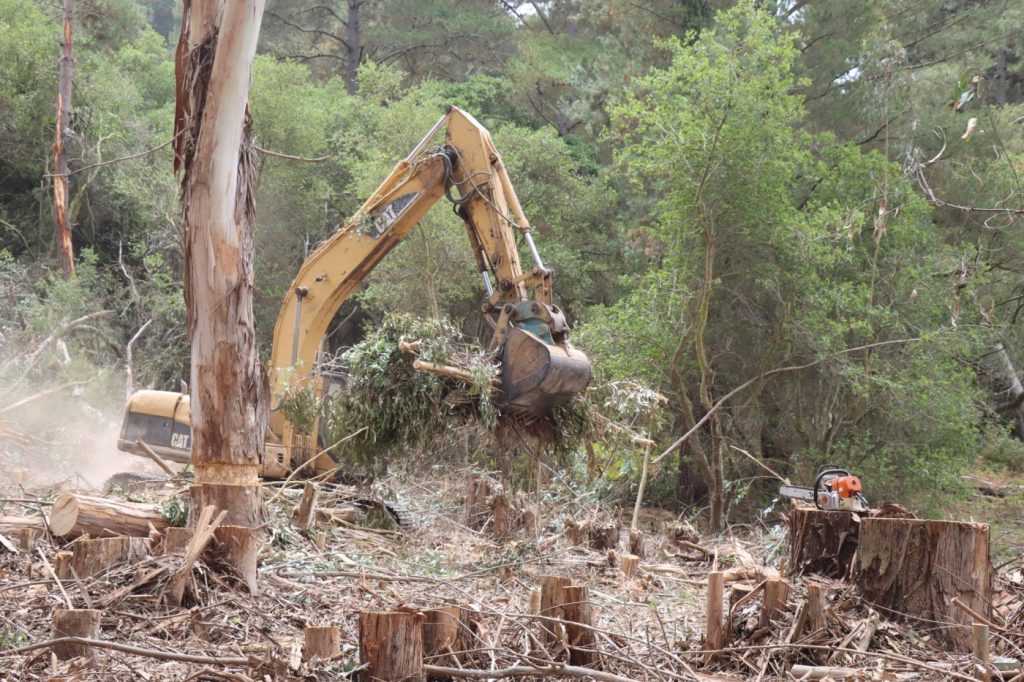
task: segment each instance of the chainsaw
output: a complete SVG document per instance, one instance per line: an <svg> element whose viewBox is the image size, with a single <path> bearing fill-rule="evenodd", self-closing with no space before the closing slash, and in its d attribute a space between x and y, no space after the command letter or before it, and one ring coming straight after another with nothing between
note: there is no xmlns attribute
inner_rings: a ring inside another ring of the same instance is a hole
<svg viewBox="0 0 1024 682"><path fill-rule="evenodd" d="M792 499L810 501L820 510L838 510L858 512L867 512L870 508L862 492L861 480L846 470L829 465L824 465L819 470L812 487L785 485L780 487L779 491L782 496Z"/></svg>

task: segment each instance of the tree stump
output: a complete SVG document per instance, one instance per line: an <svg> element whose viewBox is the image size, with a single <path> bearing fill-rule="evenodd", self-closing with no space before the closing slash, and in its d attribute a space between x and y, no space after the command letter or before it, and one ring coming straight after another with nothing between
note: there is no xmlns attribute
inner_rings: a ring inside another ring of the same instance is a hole
<svg viewBox="0 0 1024 682"><path fill-rule="evenodd" d="M62 579L70 578L74 575L83 578L103 573L115 567L147 555L148 538L113 537L87 540L81 539L71 545L71 558L61 561L59 567L55 567L58 577Z"/></svg>
<svg viewBox="0 0 1024 682"><path fill-rule="evenodd" d="M164 554L184 553L193 535L193 528L168 527L165 532L164 545Z"/></svg>
<svg viewBox="0 0 1024 682"><path fill-rule="evenodd" d="M539 579L541 583L539 615L546 619L540 621L541 634L540 641L547 643L559 640L558 623L549 619L561 619L564 615L563 605L566 599L564 590L572 585L571 579L560 576L543 576Z"/></svg>
<svg viewBox="0 0 1024 682"><path fill-rule="evenodd" d="M423 614L413 611L396 611L384 612L362 611L359 616L359 637L360 663L367 665L367 680L374 682L424 682L422 626Z"/></svg>
<svg viewBox="0 0 1024 682"><path fill-rule="evenodd" d="M616 520L605 523L601 523L595 522L588 527L588 539L591 549L600 550L614 549L618 546L620 534L619 522Z"/></svg>
<svg viewBox="0 0 1024 682"><path fill-rule="evenodd" d="M161 530L170 525L155 505L122 502L105 498L92 497L70 492L62 492L56 497L49 519L49 526L52 533L60 537L75 537L85 534L95 537L123 536L148 537L151 527Z"/></svg>
<svg viewBox="0 0 1024 682"><path fill-rule="evenodd" d="M500 541L507 539L511 536L515 521L515 511L506 493L499 487L499 491L493 495L491 503L491 512L494 520L493 527L493 535L495 539Z"/></svg>
<svg viewBox="0 0 1024 682"><path fill-rule="evenodd" d="M759 627L766 627L770 625L773 618L781 611L785 608L790 589L789 585L785 580L777 578L770 578L765 581L764 594L762 608L759 618Z"/></svg>
<svg viewBox="0 0 1024 682"><path fill-rule="evenodd" d="M724 574L718 570L708 573L707 582L706 607L706 649L713 651L719 650L725 645L725 635L723 623L724 581Z"/></svg>
<svg viewBox="0 0 1024 682"><path fill-rule="evenodd" d="M587 586L568 586L561 591L565 600L562 607L568 646L570 665L594 668L600 668L600 656L597 646L596 634L593 629L593 613L589 598L589 592Z"/></svg>
<svg viewBox="0 0 1024 682"><path fill-rule="evenodd" d="M633 554L622 554L620 564L620 569L626 578L630 578L636 575L640 561L640 557Z"/></svg>
<svg viewBox="0 0 1024 682"><path fill-rule="evenodd" d="M644 536L642 532L635 528L630 530L629 535L629 553L642 558L644 554L645 547Z"/></svg>
<svg viewBox="0 0 1024 682"><path fill-rule="evenodd" d="M312 525L315 516L316 508L316 499L318 491L318 486L308 480L305 484L300 502L297 506L293 513L292 519L292 523L299 531L308 531Z"/></svg>
<svg viewBox="0 0 1024 682"><path fill-rule="evenodd" d="M256 594L258 590L257 558L259 547L255 534L251 528L244 526L233 526L229 525L216 528L214 534L217 544L210 552L216 561L237 571L239 577L250 593Z"/></svg>
<svg viewBox="0 0 1024 682"><path fill-rule="evenodd" d="M862 520L859 547L853 568L853 580L864 600L883 610L885 616L901 616L961 626L935 628L934 633L937 638L965 652L970 651L973 616L953 604L954 598L987 619L991 617L992 581L989 548L989 527L985 524L888 518L867 518Z"/></svg>
<svg viewBox="0 0 1024 682"><path fill-rule="evenodd" d="M805 574L817 574L842 580L849 575L854 555L857 548L860 528L859 517L852 512L840 511L824 511L811 508L793 508L790 513L788 521L790 540L789 575L794 576Z"/></svg>
<svg viewBox="0 0 1024 682"><path fill-rule="evenodd" d="M467 483L467 491L465 503L466 526L474 530L479 530L485 526L491 515L491 509L490 500L494 493L497 482L489 476L480 476L476 474L470 474Z"/></svg>
<svg viewBox="0 0 1024 682"><path fill-rule="evenodd" d="M458 662L458 653L465 648L462 644L463 638L463 609L456 607L446 607L425 611L422 627L423 655L433 663L440 665L450 665Z"/></svg>
<svg viewBox="0 0 1024 682"><path fill-rule="evenodd" d="M305 626L304 631L304 645L301 659L306 662L316 658L323 660L329 660L340 654L341 635L339 627L335 625L325 626Z"/></svg>
<svg viewBox="0 0 1024 682"><path fill-rule="evenodd" d="M81 638L98 639L100 631L100 625L101 611L92 609L59 609L54 611L53 616L52 638L76 637ZM59 660L67 660L78 657L93 657L93 649L90 645L75 643L63 643L52 646L52 650Z"/></svg>
<svg viewBox="0 0 1024 682"><path fill-rule="evenodd" d="M827 591L826 586L818 582L808 581L806 584L806 603L808 623L812 632L825 628L827 625L827 620L825 610Z"/></svg>
<svg viewBox="0 0 1024 682"><path fill-rule="evenodd" d="M19 549L26 552L31 552L33 545L35 531L31 527L20 528L18 535L19 539Z"/></svg>

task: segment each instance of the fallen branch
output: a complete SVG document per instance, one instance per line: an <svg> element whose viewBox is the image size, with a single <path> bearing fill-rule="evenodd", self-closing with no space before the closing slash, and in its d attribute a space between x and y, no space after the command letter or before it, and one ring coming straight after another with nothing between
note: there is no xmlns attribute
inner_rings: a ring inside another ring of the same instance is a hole
<svg viewBox="0 0 1024 682"><path fill-rule="evenodd" d="M108 649L134 655L164 660L210 665L235 666L252 666L259 662L250 658L234 657L216 657L202 656L141 648L110 641L86 638L70 637L62 637L11 649L0 650L0 658L17 656L37 650L64 644L77 644Z"/></svg>
<svg viewBox="0 0 1024 682"><path fill-rule="evenodd" d="M61 392L67 389L85 385L88 382L80 381L74 381L60 385L56 387L44 390L20 400L12 404L0 409L0 414L4 414L25 405L53 394Z"/></svg>
<svg viewBox="0 0 1024 682"><path fill-rule="evenodd" d="M558 664L553 664L549 666L514 666L493 670L486 670L451 668L426 664L423 668L424 672L431 676L482 679L527 677L567 677L593 679L602 682L638 682L634 679L623 677L615 674L582 667Z"/></svg>

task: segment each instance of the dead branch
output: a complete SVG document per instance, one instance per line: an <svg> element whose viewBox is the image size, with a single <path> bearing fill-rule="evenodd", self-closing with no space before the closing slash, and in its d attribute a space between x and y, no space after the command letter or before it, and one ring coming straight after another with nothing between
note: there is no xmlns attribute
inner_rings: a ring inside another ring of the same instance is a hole
<svg viewBox="0 0 1024 682"><path fill-rule="evenodd" d="M80 381L75 381L62 384L62 385L39 392L0 409L0 414L4 414L25 405L53 394L61 392L67 389L85 385L88 382Z"/></svg>
<svg viewBox="0 0 1024 682"><path fill-rule="evenodd" d="M164 660L210 665L233 666L251 666L259 662L249 658L235 657L210 657L141 648L110 641L94 639L73 637L62 637L11 649L0 650L0 658L16 656L33 651L64 644L77 644L108 649L134 655Z"/></svg>
<svg viewBox="0 0 1024 682"><path fill-rule="evenodd" d="M430 675L482 679L528 677L534 676L559 678L564 677L581 678L597 680L603 682L638 682L633 679L588 668L553 663L549 666L515 666L494 670L483 670L452 668L425 664L423 668L424 672Z"/></svg>

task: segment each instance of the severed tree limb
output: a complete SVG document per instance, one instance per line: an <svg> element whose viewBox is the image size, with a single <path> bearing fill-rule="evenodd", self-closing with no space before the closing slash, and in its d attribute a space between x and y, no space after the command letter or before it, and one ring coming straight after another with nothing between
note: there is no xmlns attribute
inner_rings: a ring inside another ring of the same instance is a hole
<svg viewBox="0 0 1024 682"><path fill-rule="evenodd" d="M202 656L142 648L105 640L73 637L62 637L11 649L0 650L0 658L16 656L61 644L79 644L108 649L134 655L164 660L210 665L237 666L251 666L258 665L260 661L256 659L237 657L216 657Z"/></svg>
<svg viewBox="0 0 1024 682"><path fill-rule="evenodd" d="M56 393L62 392L67 389L82 386L89 382L81 381L73 381L39 392L0 409L0 414L4 414L22 406Z"/></svg>
<svg viewBox="0 0 1024 682"><path fill-rule="evenodd" d="M152 448L141 439L136 439L136 445L167 474L172 477L176 475L176 472L170 467L166 463Z"/></svg>

